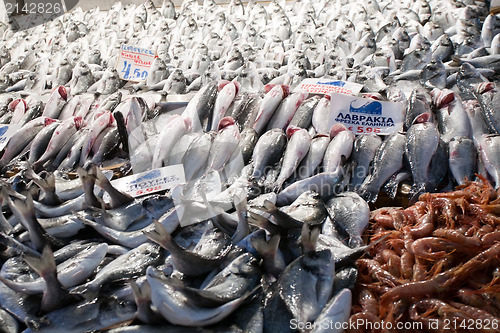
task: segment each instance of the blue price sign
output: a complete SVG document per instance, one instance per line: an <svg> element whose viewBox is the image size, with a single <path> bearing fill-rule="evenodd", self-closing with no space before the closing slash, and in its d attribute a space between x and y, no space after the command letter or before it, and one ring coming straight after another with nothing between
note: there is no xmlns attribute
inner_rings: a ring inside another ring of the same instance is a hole
<svg viewBox="0 0 500 333"><path fill-rule="evenodd" d="M124 44L122 44L117 65L117 70L119 73L121 79L138 82L145 81L149 73L149 70L156 54L151 50Z"/></svg>

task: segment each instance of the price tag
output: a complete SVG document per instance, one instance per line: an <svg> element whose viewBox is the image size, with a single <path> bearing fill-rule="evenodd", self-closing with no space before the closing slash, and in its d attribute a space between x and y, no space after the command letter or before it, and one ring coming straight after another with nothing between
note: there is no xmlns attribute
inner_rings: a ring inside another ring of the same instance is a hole
<svg viewBox="0 0 500 333"><path fill-rule="evenodd" d="M170 189L179 184L185 183L185 177L184 168L182 164L169 166L128 176L111 181L112 185L119 190L128 194L134 197L140 196Z"/></svg>
<svg viewBox="0 0 500 333"><path fill-rule="evenodd" d="M122 43L116 68L121 79L137 82L145 81L149 74L149 70L156 54L151 50L137 47L125 44Z"/></svg>
<svg viewBox="0 0 500 333"><path fill-rule="evenodd" d="M13 124L15 125L0 125L0 150L3 150L7 144L9 140L20 128L21 127L17 124Z"/></svg>
<svg viewBox="0 0 500 333"><path fill-rule="evenodd" d="M360 98L339 94L332 94L331 99L331 114L330 124L340 123L346 126L350 130L356 134L376 133L382 135L387 135L401 130L403 126L404 117L401 103L387 102L364 98Z"/></svg>
<svg viewBox="0 0 500 333"><path fill-rule="evenodd" d="M326 79L316 79L310 78L302 81L294 90L295 93L301 90L305 90L312 94L327 94L336 93L350 95L357 95L362 89L363 85L352 82L348 82L336 80Z"/></svg>

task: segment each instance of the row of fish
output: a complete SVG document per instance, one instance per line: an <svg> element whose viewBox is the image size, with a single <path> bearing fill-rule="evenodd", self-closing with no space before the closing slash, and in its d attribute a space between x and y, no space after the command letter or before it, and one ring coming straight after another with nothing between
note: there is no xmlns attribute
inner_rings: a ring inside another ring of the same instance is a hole
<svg viewBox="0 0 500 333"><path fill-rule="evenodd" d="M184 2L177 14L171 1L166 0L158 10L150 1L141 6L116 4L108 11L76 9L48 23L26 30L17 31L7 24L2 25L3 40L0 75L3 90L43 93L47 87L67 86L73 95L89 92L109 94L124 86L134 90L158 90L176 94L198 90L206 81L222 79L240 81L243 90L260 91L264 84L286 84L294 87L305 77L323 77L363 82L367 91L382 91L394 81L405 80L420 80L442 88L452 83L459 65L465 61L483 69L483 75L492 75L499 70L499 18L490 14L481 25L480 18L486 15L487 9L483 1L469 1L465 4L451 1L402 1L398 3L386 1L352 2L337 0L315 2L309 1L296 2L290 9L274 0L267 6L251 1L245 9L241 1L231 1L228 6L219 6L214 1L206 0L201 7L195 0ZM126 72L126 68L116 68L121 42L153 50L157 56L145 81L137 85L119 79L118 71Z"/></svg>

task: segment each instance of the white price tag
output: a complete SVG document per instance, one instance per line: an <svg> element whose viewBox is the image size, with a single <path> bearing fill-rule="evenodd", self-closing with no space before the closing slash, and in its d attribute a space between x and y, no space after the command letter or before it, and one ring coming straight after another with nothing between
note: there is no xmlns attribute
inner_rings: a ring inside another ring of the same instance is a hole
<svg viewBox="0 0 500 333"><path fill-rule="evenodd" d="M169 166L128 176L111 181L111 183L115 188L132 196L137 197L142 195L149 194L170 189L179 184L185 183L185 177L184 168L182 164Z"/></svg>
<svg viewBox="0 0 500 333"><path fill-rule="evenodd" d="M337 93L349 95L357 95L362 89L363 85L352 82L348 82L336 80L328 79L316 79L311 78L307 79L304 79L294 90L295 93L301 90L305 90L312 94L326 94Z"/></svg>
<svg viewBox="0 0 500 333"><path fill-rule="evenodd" d="M9 140L20 128L21 127L17 124L13 124L15 125L0 125L0 150L3 150L7 144Z"/></svg>
<svg viewBox="0 0 500 333"><path fill-rule="evenodd" d="M356 134L360 134L373 133L381 135L387 135L401 130L403 126L404 116L401 103L388 102L371 99L354 97L341 94L332 94L331 99L331 115L330 124L340 123L346 126L350 130Z"/></svg>
<svg viewBox="0 0 500 333"><path fill-rule="evenodd" d="M149 74L149 70L156 54L151 50L130 45L122 44L121 46L116 68L121 79L137 82L145 81Z"/></svg>

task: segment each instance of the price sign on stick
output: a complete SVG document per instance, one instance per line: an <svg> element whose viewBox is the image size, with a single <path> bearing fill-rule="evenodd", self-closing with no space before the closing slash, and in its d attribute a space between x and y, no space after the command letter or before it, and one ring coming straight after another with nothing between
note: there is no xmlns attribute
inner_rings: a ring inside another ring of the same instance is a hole
<svg viewBox="0 0 500 333"><path fill-rule="evenodd" d="M145 81L149 74L149 70L156 54L151 50L130 45L122 44L120 50L117 66L117 70L121 79L137 82Z"/></svg>

